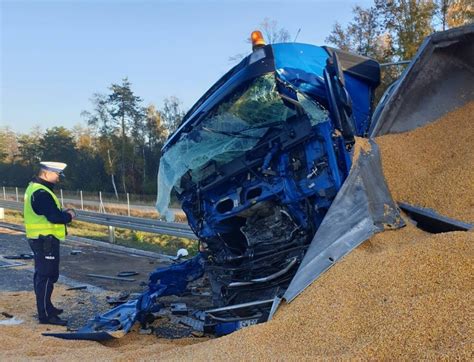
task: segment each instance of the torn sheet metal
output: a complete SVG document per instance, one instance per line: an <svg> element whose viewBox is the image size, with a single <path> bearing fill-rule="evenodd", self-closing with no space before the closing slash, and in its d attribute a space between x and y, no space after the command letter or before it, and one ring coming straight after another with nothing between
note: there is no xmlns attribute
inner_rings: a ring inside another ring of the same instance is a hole
<svg viewBox="0 0 474 362"><path fill-rule="evenodd" d="M434 121L449 112L465 104L474 99L474 24L435 33L426 38L411 62L395 85L389 88L374 112L369 133L372 138L386 134L406 132Z"/></svg>
<svg viewBox="0 0 474 362"><path fill-rule="evenodd" d="M17 317L13 317L5 320L2 320L0 321L0 325L6 326L17 325L22 324L24 321L20 319L15 318Z"/></svg>
<svg viewBox="0 0 474 362"><path fill-rule="evenodd" d="M458 231L467 231L474 229L474 225L458 220L439 214L435 210L405 203L399 202L398 204L401 210L405 212L416 225L419 228L431 233L438 233Z"/></svg>
<svg viewBox="0 0 474 362"><path fill-rule="evenodd" d="M349 252L376 233L388 228L398 228L405 225L391 196L385 181L382 170L379 149L374 141L358 140L355 148L353 165L349 175L336 197L314 237L302 262L296 274L283 297L287 302L291 301L323 273Z"/></svg>

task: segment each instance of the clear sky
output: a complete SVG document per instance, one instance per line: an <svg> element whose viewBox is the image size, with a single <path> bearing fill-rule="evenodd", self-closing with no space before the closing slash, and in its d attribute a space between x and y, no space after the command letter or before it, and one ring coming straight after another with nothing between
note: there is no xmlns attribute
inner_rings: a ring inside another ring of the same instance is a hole
<svg viewBox="0 0 474 362"><path fill-rule="evenodd" d="M9 126L15 131L26 133L35 125L40 125L43 129L54 126L70 127L84 122L80 116L81 111L91 109L90 97L95 93L106 93L111 83L120 83L122 78L128 77L136 94L143 98L145 106L152 103L160 107L165 97L175 96L182 100L184 108L188 109L209 87L233 65L228 58L233 55L250 52L250 45L245 42L251 31L256 29L265 17L275 20L294 36L301 27L298 42L322 45L336 20L345 25L352 18L351 9L356 4L367 6L372 2L367 0L313 1L292 0L282 1L209 1L201 0L159 1L66 0L46 1L0 1L0 73L0 126Z"/></svg>

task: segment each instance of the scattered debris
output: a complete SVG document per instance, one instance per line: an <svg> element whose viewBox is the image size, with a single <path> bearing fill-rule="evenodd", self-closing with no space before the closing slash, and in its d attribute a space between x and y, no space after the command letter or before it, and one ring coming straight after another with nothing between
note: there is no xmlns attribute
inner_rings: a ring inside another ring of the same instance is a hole
<svg viewBox="0 0 474 362"><path fill-rule="evenodd" d="M200 287L191 287L190 292L191 290L191 295L196 296L211 296L211 294L206 287L206 290L202 290L204 289Z"/></svg>
<svg viewBox="0 0 474 362"><path fill-rule="evenodd" d="M12 263L8 264L0 265L0 268L8 268L12 267L23 266L27 264L18 262L16 263Z"/></svg>
<svg viewBox="0 0 474 362"><path fill-rule="evenodd" d="M196 296L211 296L211 292L203 292L192 290L191 293L191 295Z"/></svg>
<svg viewBox="0 0 474 362"><path fill-rule="evenodd" d="M125 292L120 292L118 295L114 296L106 296L106 302L113 305L122 304L128 301L130 294L130 293L123 291Z"/></svg>
<svg viewBox="0 0 474 362"><path fill-rule="evenodd" d="M177 315L187 315L188 313L188 309L186 303L171 303L170 307L171 311L172 314Z"/></svg>
<svg viewBox="0 0 474 362"><path fill-rule="evenodd" d="M136 281L135 279L131 278L118 277L105 275L95 274L87 274L87 276L97 278L103 279L107 279L121 281L132 282Z"/></svg>
<svg viewBox="0 0 474 362"><path fill-rule="evenodd" d="M5 325L3 326L12 325L18 325L24 322L23 320L19 319L15 318L17 317L13 317L11 318L6 320L2 320L0 321L0 325Z"/></svg>
<svg viewBox="0 0 474 362"><path fill-rule="evenodd" d="M196 331L192 331L191 334L193 336L199 338L205 337L205 336L204 332Z"/></svg>
<svg viewBox="0 0 474 362"><path fill-rule="evenodd" d="M172 257L169 258L174 261L178 261L182 258L188 256L189 254L188 250L184 248L182 248L178 250L176 256Z"/></svg>
<svg viewBox="0 0 474 362"><path fill-rule="evenodd" d="M118 277L128 277L137 275L140 273L133 271L122 271L117 274Z"/></svg>
<svg viewBox="0 0 474 362"><path fill-rule="evenodd" d="M70 287L65 290L69 290L67 291L71 290L83 290L87 289L87 286L85 285L81 286Z"/></svg>
<svg viewBox="0 0 474 362"><path fill-rule="evenodd" d="M153 332L153 328L149 327L151 328L145 328L147 329L141 328L140 328L138 333L141 335L151 335Z"/></svg>
<svg viewBox="0 0 474 362"><path fill-rule="evenodd" d="M162 319L158 320L158 325L154 326L154 332L158 337L170 339L178 339L188 337L191 335L192 329L189 327L179 324L174 323L166 318Z"/></svg>
<svg viewBox="0 0 474 362"><path fill-rule="evenodd" d="M178 322L193 329L193 332L204 333L204 325L205 323L203 314L199 315L199 313L193 313L193 317L184 316L177 318Z"/></svg>
<svg viewBox="0 0 474 362"><path fill-rule="evenodd" d="M21 253L23 254L15 255L9 255L3 256L3 258L13 260L29 260L34 258L34 255L31 253Z"/></svg>

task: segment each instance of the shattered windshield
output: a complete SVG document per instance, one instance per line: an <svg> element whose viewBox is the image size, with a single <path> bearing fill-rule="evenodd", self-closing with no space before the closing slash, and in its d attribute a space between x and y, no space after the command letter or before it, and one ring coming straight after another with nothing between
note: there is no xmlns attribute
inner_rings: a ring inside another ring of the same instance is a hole
<svg viewBox="0 0 474 362"><path fill-rule="evenodd" d="M176 143L171 146L161 158L158 179L158 191L157 208L161 215L172 220L172 215L167 213L170 200L170 194L174 186L179 193L179 182L182 176L189 171L193 182L198 182L208 175L203 170L209 161L213 161L216 167L229 162L254 147L270 128L280 127L290 118L296 115L296 111L285 104L277 90L277 85L274 73L269 73L256 78L247 84L225 101L219 104L207 114L205 118L189 132L183 132ZM312 109L309 113L313 123L316 112ZM326 118L327 112L322 112L315 117Z"/></svg>

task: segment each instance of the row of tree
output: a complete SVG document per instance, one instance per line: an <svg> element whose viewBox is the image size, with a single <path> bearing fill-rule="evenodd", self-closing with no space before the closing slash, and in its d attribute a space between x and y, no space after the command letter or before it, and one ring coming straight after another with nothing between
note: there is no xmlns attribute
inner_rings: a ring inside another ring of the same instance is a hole
<svg viewBox="0 0 474 362"><path fill-rule="evenodd" d="M374 4L366 9L358 5L353 8L353 20L345 27L336 22L331 33L325 40L341 49L354 51L360 54L372 57L381 62L385 62L408 59L413 57L424 38L436 30L442 30L467 24L474 21L474 7L471 0L374 0Z"/></svg>
<svg viewBox="0 0 474 362"><path fill-rule="evenodd" d="M43 131L37 127L27 134L16 134L9 128L0 129L0 182L8 186L18 186L26 184L38 168L41 160L61 161L68 164L64 185L64 189L100 190L118 193L129 193L151 194L156 192L156 179L161 149L169 134L173 132L181 121L184 115L179 99L172 97L165 99L163 106L158 110L153 104L145 107L141 98L135 95L127 78L120 84L112 84L108 94L94 94L92 98L93 110L81 112L87 126L77 126L70 130L63 127L54 127Z"/></svg>
<svg viewBox="0 0 474 362"><path fill-rule="evenodd" d="M425 37L436 31L465 25L474 22L474 6L472 0L374 0L373 5L366 8L359 6L353 7L353 19L348 25L344 26L336 22L326 41L340 49L350 51L376 59L381 63L390 63L405 60L410 60L415 54ZM382 84L377 93L379 98L384 89L394 80L400 76L403 67L382 67Z"/></svg>

